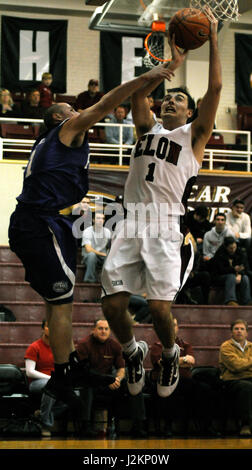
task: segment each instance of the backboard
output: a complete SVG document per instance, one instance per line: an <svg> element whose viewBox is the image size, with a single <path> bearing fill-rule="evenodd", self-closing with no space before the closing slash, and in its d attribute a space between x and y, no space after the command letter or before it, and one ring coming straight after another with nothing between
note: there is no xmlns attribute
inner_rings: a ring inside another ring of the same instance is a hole
<svg viewBox="0 0 252 470"><path fill-rule="evenodd" d="M146 34L150 32L153 19L153 14L157 12L161 15L163 20L168 23L173 14L179 9L189 7L189 0L110 0L102 6L96 8L90 20L89 28L104 31Z"/></svg>
<svg viewBox="0 0 252 470"><path fill-rule="evenodd" d="M94 5L101 5L96 8L89 22L89 28L102 31L147 34L150 32L153 19L153 14L158 11L163 20L168 24L170 19L177 10L189 7L190 5L190 0L107 0L85 0ZM252 0L238 0L240 15L252 9Z"/></svg>

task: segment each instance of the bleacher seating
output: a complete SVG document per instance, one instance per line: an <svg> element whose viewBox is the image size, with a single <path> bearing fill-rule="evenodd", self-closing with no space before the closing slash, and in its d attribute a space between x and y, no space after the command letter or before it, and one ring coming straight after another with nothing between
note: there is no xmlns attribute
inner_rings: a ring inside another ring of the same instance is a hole
<svg viewBox="0 0 252 470"><path fill-rule="evenodd" d="M0 303L13 311L17 321L12 323L5 322L1 324L0 347L0 362L11 362L22 367L24 364L23 357L25 349L40 333L41 322L45 315L44 303L38 294L24 280L24 270L20 261L8 246L0 246ZM218 352L220 344L229 336L229 326L232 320L240 316L250 322L251 311L250 307L233 307L221 305L174 305L172 310L179 323L181 336L192 344L194 348L197 365L205 365L218 366ZM100 300L101 288L99 284L83 284L81 281L83 277L83 266L78 264L77 275L77 281L74 294L73 319L73 326L74 340L77 341L89 333L94 320L102 315ZM137 339L145 339L150 346L157 339L151 324L142 324L133 326ZM149 355L146 361L148 369L150 366Z"/></svg>
<svg viewBox="0 0 252 470"><path fill-rule="evenodd" d="M30 124L22 124L8 123L10 124L4 123L0 123L0 133L1 137L5 138L16 139L22 139L33 140L37 138L39 134L39 126L34 126Z"/></svg>
<svg viewBox="0 0 252 470"><path fill-rule="evenodd" d="M237 105L237 128L238 130L249 131L252 133L252 106L243 106ZM243 141L242 140L241 135L237 134L236 139L236 143L239 144Z"/></svg>
<svg viewBox="0 0 252 470"><path fill-rule="evenodd" d="M54 98L56 103L67 103L71 105L72 106L74 105L76 100L76 96L75 95L71 95L59 94L56 93Z"/></svg>
<svg viewBox="0 0 252 470"><path fill-rule="evenodd" d="M13 311L16 318L16 322L1 322L0 337L0 364L12 364L22 369L24 368L24 354L29 344L40 336L41 330L41 323L45 316L45 306L42 300L24 280L24 270L19 260L14 253L10 251L9 246L0 246L0 303ZM218 367L219 345L230 336L230 323L240 316L251 323L251 307L234 307L219 305L176 305L172 307L173 315L177 318L180 329L179 333L184 340L190 342L193 346L197 367ZM99 284L92 284L86 285L81 282L83 275L83 266L78 265L77 274L78 281L75 288L73 311L73 336L75 344L91 332L94 320L102 316L100 300L100 293L101 289ZM151 324L136 324L133 329L137 340L144 339L150 345L158 340ZM144 362L147 370L151 368L150 355L149 352ZM127 420L125 426L129 424Z"/></svg>

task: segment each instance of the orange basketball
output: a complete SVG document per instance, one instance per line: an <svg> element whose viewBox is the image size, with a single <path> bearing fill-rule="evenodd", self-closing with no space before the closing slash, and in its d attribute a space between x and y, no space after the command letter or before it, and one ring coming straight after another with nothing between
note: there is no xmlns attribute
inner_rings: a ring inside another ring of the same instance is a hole
<svg viewBox="0 0 252 470"><path fill-rule="evenodd" d="M206 15L198 9L190 8L185 8L176 12L176 14L172 17L170 21L168 30L170 35L175 34L175 42L177 46L183 49L190 50L198 48L204 44L209 38L210 32L210 22Z"/></svg>

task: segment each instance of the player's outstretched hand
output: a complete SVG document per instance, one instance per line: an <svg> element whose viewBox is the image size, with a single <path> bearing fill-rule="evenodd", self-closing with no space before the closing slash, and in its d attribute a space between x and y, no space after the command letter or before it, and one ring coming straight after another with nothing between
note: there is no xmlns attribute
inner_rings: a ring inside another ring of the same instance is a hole
<svg viewBox="0 0 252 470"><path fill-rule="evenodd" d="M175 43L175 35L174 33L171 37L169 34L167 34L168 40L169 45L171 50L172 56L171 62L169 64L169 68L172 70L174 70L180 66L184 61L186 57L188 52L187 50L183 50L177 47Z"/></svg>
<svg viewBox="0 0 252 470"><path fill-rule="evenodd" d="M166 64L159 65L155 67L149 71L144 74L147 79L150 80L150 81L159 79L159 80L163 79L167 79L168 81L172 81L171 80L174 75L173 71L168 68L167 67L168 63L164 63Z"/></svg>
<svg viewBox="0 0 252 470"><path fill-rule="evenodd" d="M210 21L211 25L211 33L210 38L213 35L217 34L218 28L218 20L217 20L212 12L210 7L206 5L205 4L204 11L204 12Z"/></svg>

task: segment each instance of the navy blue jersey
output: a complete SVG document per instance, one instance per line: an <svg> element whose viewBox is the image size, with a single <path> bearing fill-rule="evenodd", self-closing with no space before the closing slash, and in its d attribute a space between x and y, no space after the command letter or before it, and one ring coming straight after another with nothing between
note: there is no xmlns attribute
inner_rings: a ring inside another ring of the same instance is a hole
<svg viewBox="0 0 252 470"><path fill-rule="evenodd" d="M61 143L58 136L60 130L63 123L62 123L39 138L35 143L31 153L29 161L25 170L22 193L16 198L19 202L36 209L55 212L79 202L84 197L88 190L89 147L86 134L84 141L81 147L68 147Z"/></svg>

